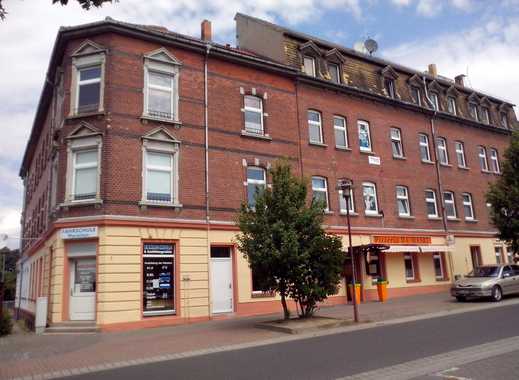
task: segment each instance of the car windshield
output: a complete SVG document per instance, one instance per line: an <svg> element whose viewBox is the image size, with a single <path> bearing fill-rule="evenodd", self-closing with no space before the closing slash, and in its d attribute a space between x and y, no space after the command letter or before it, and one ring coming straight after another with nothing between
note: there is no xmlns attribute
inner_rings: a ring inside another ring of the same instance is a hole
<svg viewBox="0 0 519 380"><path fill-rule="evenodd" d="M483 266L485 267L480 267L476 268L467 275L467 277L497 277L499 274L500 267L496 266Z"/></svg>

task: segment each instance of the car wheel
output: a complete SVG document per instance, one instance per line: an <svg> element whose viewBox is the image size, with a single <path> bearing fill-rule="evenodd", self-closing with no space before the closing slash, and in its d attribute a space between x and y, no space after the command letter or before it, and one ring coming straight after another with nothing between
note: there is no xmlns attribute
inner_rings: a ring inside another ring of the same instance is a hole
<svg viewBox="0 0 519 380"><path fill-rule="evenodd" d="M466 300L467 299L463 296L456 296L456 300L459 302L465 302Z"/></svg>
<svg viewBox="0 0 519 380"><path fill-rule="evenodd" d="M494 302L498 302L502 300L502 291L500 287L496 285L492 289L492 299Z"/></svg>

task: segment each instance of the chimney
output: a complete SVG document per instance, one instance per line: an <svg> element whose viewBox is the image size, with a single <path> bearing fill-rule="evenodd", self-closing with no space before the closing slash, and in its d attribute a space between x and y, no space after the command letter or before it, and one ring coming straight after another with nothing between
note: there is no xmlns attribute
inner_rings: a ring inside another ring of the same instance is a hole
<svg viewBox="0 0 519 380"><path fill-rule="evenodd" d="M437 75L437 68L436 64L429 64L428 67L428 71L431 76L436 77Z"/></svg>
<svg viewBox="0 0 519 380"><path fill-rule="evenodd" d="M454 78L455 82L455 84L460 86L464 87L464 79L466 75L462 74L460 74Z"/></svg>
<svg viewBox="0 0 519 380"><path fill-rule="evenodd" d="M201 39L205 41L212 41L212 33L211 22L207 20L203 20L201 24Z"/></svg>

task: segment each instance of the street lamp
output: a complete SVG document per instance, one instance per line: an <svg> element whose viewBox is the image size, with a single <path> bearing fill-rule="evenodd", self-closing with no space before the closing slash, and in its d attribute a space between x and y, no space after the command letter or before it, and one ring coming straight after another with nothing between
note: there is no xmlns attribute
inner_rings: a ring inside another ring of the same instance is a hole
<svg viewBox="0 0 519 380"><path fill-rule="evenodd" d="M355 258L352 245L351 225L350 220L350 207L351 191L353 187L353 181L347 178L339 179L336 188L337 190L341 190L346 203L346 211L348 231L349 245L349 251L351 256L352 268L352 278L353 282L352 291L353 306L354 312L354 321L359 323L359 319L358 304L356 294L356 267Z"/></svg>

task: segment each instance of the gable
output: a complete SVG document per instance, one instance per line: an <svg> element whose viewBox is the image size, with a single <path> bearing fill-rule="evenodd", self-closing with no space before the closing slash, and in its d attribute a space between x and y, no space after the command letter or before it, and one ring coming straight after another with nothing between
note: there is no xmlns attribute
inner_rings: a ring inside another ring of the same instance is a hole
<svg viewBox="0 0 519 380"><path fill-rule="evenodd" d="M68 139L81 138L94 136L102 134L99 130L90 124L85 122L81 122L79 126L72 131L66 138Z"/></svg>
<svg viewBox="0 0 519 380"><path fill-rule="evenodd" d="M177 138L163 127L159 127L142 136L143 139L160 141L162 142L166 142L175 144L179 144L181 142Z"/></svg>
<svg viewBox="0 0 519 380"><path fill-rule="evenodd" d="M320 56L321 54L321 52L317 45L312 41L308 41L300 46L300 50L303 54L304 53L316 56Z"/></svg>
<svg viewBox="0 0 519 380"><path fill-rule="evenodd" d="M104 47L90 40L86 40L72 53L72 57L77 56L93 54L102 53L106 50Z"/></svg>
<svg viewBox="0 0 519 380"><path fill-rule="evenodd" d="M166 49L165 48L161 48L144 55L144 57L151 60L158 61L164 63L177 65L181 65L181 62Z"/></svg>
<svg viewBox="0 0 519 380"><path fill-rule="evenodd" d="M389 65L388 65L385 67L380 71L382 76L386 77L387 78L397 79L398 77L398 75L394 69Z"/></svg>

